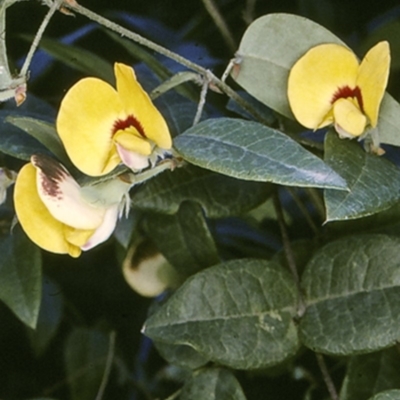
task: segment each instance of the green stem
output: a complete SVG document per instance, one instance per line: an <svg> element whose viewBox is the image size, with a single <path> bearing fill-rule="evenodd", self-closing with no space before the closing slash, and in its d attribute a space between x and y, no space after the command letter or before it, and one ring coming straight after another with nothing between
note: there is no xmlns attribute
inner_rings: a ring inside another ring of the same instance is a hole
<svg viewBox="0 0 400 400"><path fill-rule="evenodd" d="M285 256L289 266L290 271L293 277L297 288L298 297L298 301L297 314L299 318L304 314L305 310L305 305L301 289L299 275L297 269L296 263L290 241L285 222L284 217L282 206L277 191L273 196L273 202L276 215L281 234Z"/></svg>

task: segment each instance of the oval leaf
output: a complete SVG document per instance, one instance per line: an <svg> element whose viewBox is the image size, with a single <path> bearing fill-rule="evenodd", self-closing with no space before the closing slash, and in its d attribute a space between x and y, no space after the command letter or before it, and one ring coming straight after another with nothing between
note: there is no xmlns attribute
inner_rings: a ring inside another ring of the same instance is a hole
<svg viewBox="0 0 400 400"><path fill-rule="evenodd" d="M42 275L41 270L41 254L39 248L34 245L20 228L16 227L11 234L0 239L0 300L4 302L22 322L31 328L35 329L39 313L41 298Z"/></svg>
<svg viewBox="0 0 400 400"><path fill-rule="evenodd" d="M340 395L340 400L363 400L368 398L373 395L386 390L393 389L400 389L399 370L400 372L400 360L399 353L396 347L394 347L383 351L370 354L352 357L348 363L346 376L343 383Z"/></svg>
<svg viewBox="0 0 400 400"><path fill-rule="evenodd" d="M198 203L190 202L184 202L181 205L177 214L173 215L148 214L145 219L144 224L148 235L170 263L184 276L188 276L210 266L217 264L219 260L218 252L215 244L207 225L202 208Z"/></svg>
<svg viewBox="0 0 400 400"><path fill-rule="evenodd" d="M308 264L302 277L302 285L305 295L306 311L300 322L300 331L302 340L307 347L319 352L340 355L348 355L371 352L394 345L400 336L400 255L399 251L400 239L384 235L364 235L345 238L329 244L316 253Z"/></svg>
<svg viewBox="0 0 400 400"><path fill-rule="evenodd" d="M99 389L104 372L109 344L109 340L103 332L80 328L74 330L68 338L65 349L65 364L68 380L70 384L71 396L71 400L90 399L94 399ZM76 371L80 371L79 375Z"/></svg>
<svg viewBox="0 0 400 400"><path fill-rule="evenodd" d="M182 391L179 397L180 400L246 400L246 398L239 383L233 374L227 370L219 368L208 368L196 372L192 378L183 386Z"/></svg>
<svg viewBox="0 0 400 400"><path fill-rule="evenodd" d="M201 204L207 216L213 218L225 217L244 213L256 207L265 201L272 192L272 186L258 182L244 181L214 173L207 170L189 165L172 171L167 171L146 182L133 196L133 207L139 208L143 210L169 214L175 214L184 201L194 201Z"/></svg>
<svg viewBox="0 0 400 400"><path fill-rule="evenodd" d="M194 164L213 171L240 179L247 180L270 182L292 186L332 188L337 189L346 189L346 182L320 159L312 154L286 135L278 131L255 122L237 119L219 118L217 119L209 119L194 126L175 139L175 147L186 160Z"/></svg>
<svg viewBox="0 0 400 400"><path fill-rule="evenodd" d="M209 268L188 279L157 312L150 317L145 324L144 334L156 340L167 343L188 345L210 360L235 368L244 369L262 368L278 364L296 353L299 346L296 327L293 318L296 313L296 287L289 273L279 265L262 260L243 260L232 261Z"/></svg>
<svg viewBox="0 0 400 400"><path fill-rule="evenodd" d="M400 390L394 389L396 390L390 390L383 392L380 393L370 398L370 400L400 400Z"/></svg>
<svg viewBox="0 0 400 400"><path fill-rule="evenodd" d="M353 219L370 215L389 208L400 198L400 170L392 163L381 157L365 152L357 143L339 139L336 133L330 131L325 138L325 162L337 171L347 181L350 191L325 190L324 195L327 215L325 220L329 221Z"/></svg>

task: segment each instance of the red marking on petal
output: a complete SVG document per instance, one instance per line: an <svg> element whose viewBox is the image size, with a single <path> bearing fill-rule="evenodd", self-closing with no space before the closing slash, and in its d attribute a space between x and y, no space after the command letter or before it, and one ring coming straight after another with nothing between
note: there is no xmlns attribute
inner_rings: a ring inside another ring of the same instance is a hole
<svg viewBox="0 0 400 400"><path fill-rule="evenodd" d="M130 127L134 127L140 134L141 136L145 138L146 136L143 127L139 121L132 115L130 115L125 119L124 120L120 119L116 120L113 126L112 131L112 135L114 135L117 131L126 129Z"/></svg>
<svg viewBox="0 0 400 400"><path fill-rule="evenodd" d="M351 97L356 99L360 108L362 112L364 112L362 94L360 88L357 86L353 89L348 86L343 86L336 91L332 98L331 103L332 104L337 100L340 98L347 98Z"/></svg>

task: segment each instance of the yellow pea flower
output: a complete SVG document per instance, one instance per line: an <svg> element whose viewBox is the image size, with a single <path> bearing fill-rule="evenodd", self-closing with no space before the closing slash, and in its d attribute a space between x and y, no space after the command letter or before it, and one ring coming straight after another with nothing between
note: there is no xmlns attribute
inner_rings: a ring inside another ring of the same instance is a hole
<svg viewBox="0 0 400 400"><path fill-rule="evenodd" d="M390 63L390 51L388 42L383 41L371 48L360 63L354 53L346 47L336 44L323 44L313 47L296 62L290 71L288 83L288 98L294 116L303 126L315 130L333 124L340 137L345 138L351 138L360 136L369 128L376 128L380 104L384 94L388 79Z"/></svg>
<svg viewBox="0 0 400 400"><path fill-rule="evenodd" d="M112 234L121 211L129 206L128 193L131 184L121 179L117 178L92 187L81 187L61 164L50 157L43 155L35 155L31 157L31 162L25 165L19 172L15 183L14 196L14 205L19 222L30 239L40 247L53 253L68 254L74 257L78 257L82 250L88 250L103 242Z"/></svg>
<svg viewBox="0 0 400 400"><path fill-rule="evenodd" d="M164 119L136 79L134 71L131 67L117 62L114 66L116 81L116 89L107 83L97 78L85 78L76 83L67 93L62 101L57 119L57 131L72 162L84 173L91 176L101 176L111 171L122 162L135 172L154 165L158 157L165 155L172 146L172 141L168 127Z"/></svg>

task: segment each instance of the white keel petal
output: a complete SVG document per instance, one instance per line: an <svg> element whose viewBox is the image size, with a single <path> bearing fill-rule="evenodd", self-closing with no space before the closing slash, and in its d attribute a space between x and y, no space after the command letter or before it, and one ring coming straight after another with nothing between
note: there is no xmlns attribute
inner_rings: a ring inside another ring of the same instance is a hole
<svg viewBox="0 0 400 400"><path fill-rule="evenodd" d="M92 248L105 241L110 237L114 230L118 219L119 211L119 204L114 204L113 206L109 207L105 213L104 218L102 224L98 227L94 233L89 239L81 248L82 250L86 251Z"/></svg>
<svg viewBox="0 0 400 400"><path fill-rule="evenodd" d="M55 219L69 226L79 229L96 229L102 222L106 209L99 207L94 207L90 205L83 199L80 186L69 173L60 163L48 156L42 155L35 155L31 157L32 164L37 168L37 188L40 198Z"/></svg>

